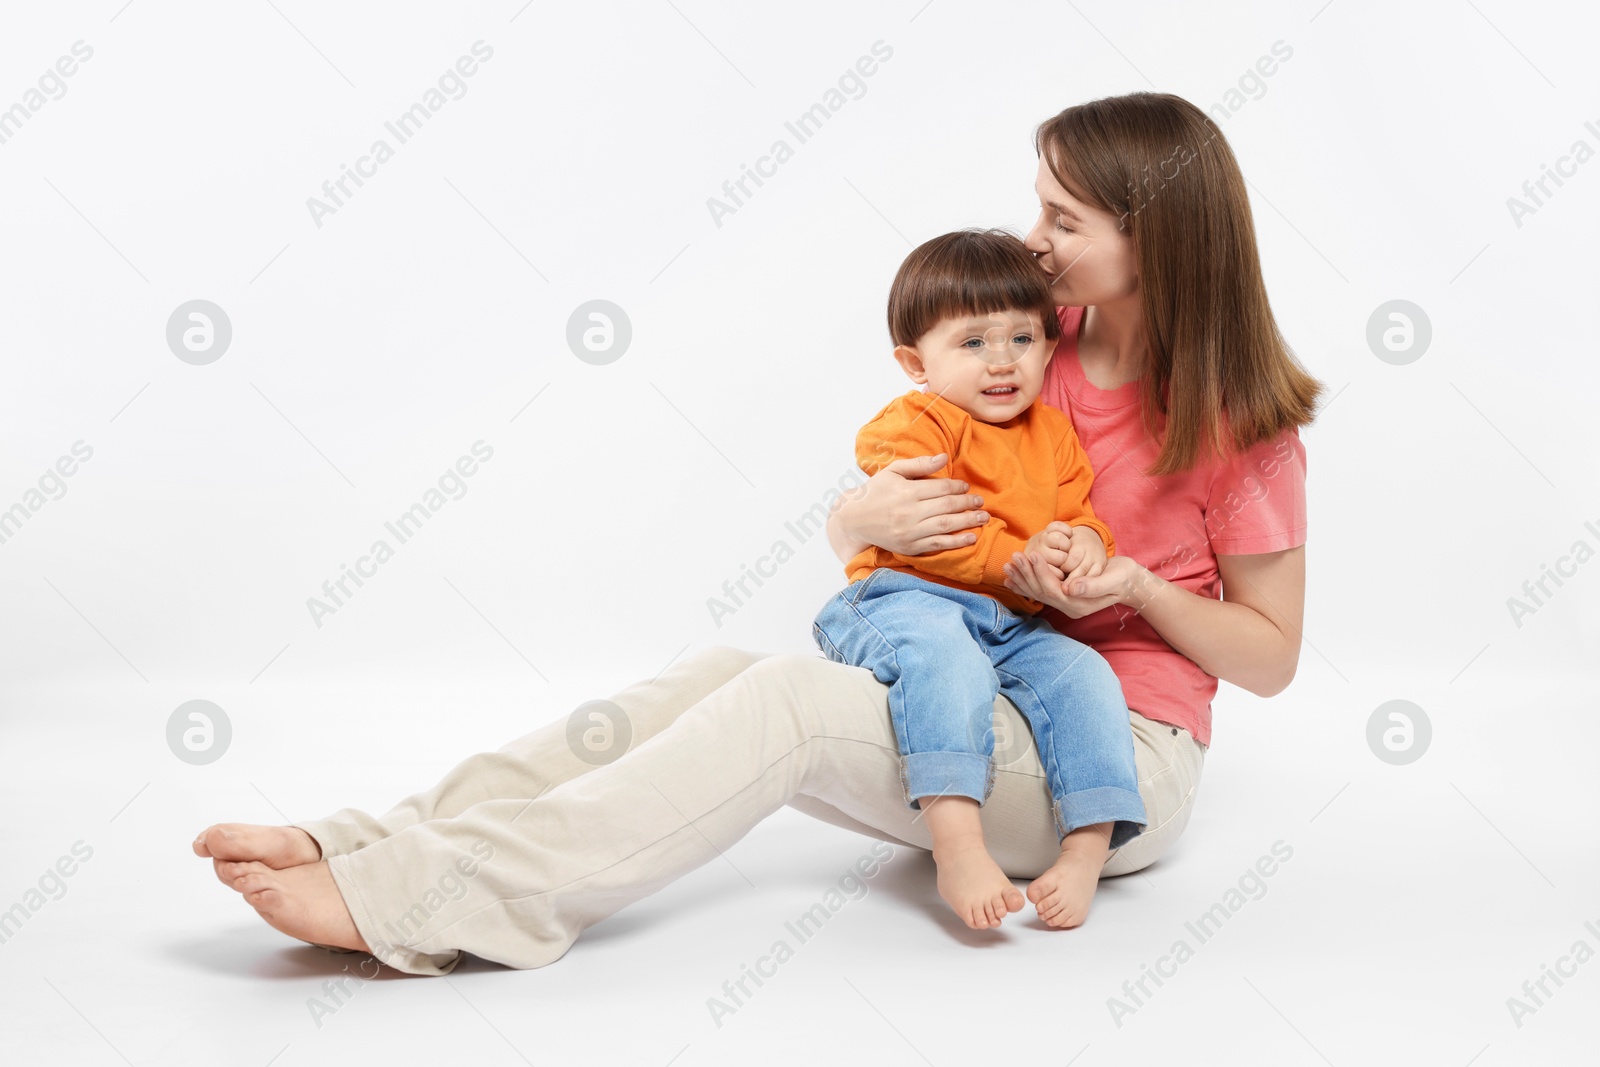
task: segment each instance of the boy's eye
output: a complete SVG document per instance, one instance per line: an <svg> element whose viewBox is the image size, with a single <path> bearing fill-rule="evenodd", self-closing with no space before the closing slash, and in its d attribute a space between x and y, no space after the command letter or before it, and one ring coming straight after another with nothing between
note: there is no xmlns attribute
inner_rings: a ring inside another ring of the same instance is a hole
<svg viewBox="0 0 1600 1067"><path fill-rule="evenodd" d="M1013 337L1012 342L1014 345L1023 346L1030 345L1034 339L1030 335L1024 334L1020 334Z"/></svg>
<svg viewBox="0 0 1600 1067"><path fill-rule="evenodd" d="M963 342L963 347L970 347L975 344L981 347L986 343L982 338L975 337Z"/></svg>

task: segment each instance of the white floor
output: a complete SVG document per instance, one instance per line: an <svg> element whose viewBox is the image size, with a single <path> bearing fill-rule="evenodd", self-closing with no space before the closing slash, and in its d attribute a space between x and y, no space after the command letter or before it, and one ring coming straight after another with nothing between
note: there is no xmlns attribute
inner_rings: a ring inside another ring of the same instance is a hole
<svg viewBox="0 0 1600 1067"><path fill-rule="evenodd" d="M925 1066L1600 1064L1600 563L1600 471L1591 423L1600 379L1592 319L1600 166L1586 167L1600 124L1593 69L1600 5L1488 3L806 3L803 12L752 3L178 3L6 4L0 40L0 605L0 1066L921 1064ZM903 852L802 945L785 925L821 901L873 842L785 809L706 867L588 931L561 961L531 972L468 960L447 978L361 977L360 958L315 950L270 930L189 848L213 821L288 822L352 805L379 812L450 767L664 667L692 641L811 652L808 621L845 576L808 520L857 478L850 444L863 421L909 383L889 358L882 301L905 253L951 227L1035 225L1036 125L1069 105L1145 87L1181 94L1218 119L1248 182L1253 227L1280 332L1327 388L1308 445L1306 646L1295 685L1270 702L1225 687L1193 821L1178 846L1146 872L1104 883L1087 926L1063 933L1017 918L997 933L966 932L937 899L929 858ZM449 489L449 503L330 618L306 608L402 515ZM408 107L463 89L330 219L315 207ZM164 734L175 707L214 699L234 726L227 755L204 767L175 759ZM1434 736L1416 763L1386 764L1367 746L1368 717L1392 698L1424 707ZM764 152L853 84L846 106L727 219L723 191L768 168ZM726 990L784 939L795 951L735 1003Z"/></svg>
<svg viewBox="0 0 1600 1067"><path fill-rule="evenodd" d="M0 1063L279 1065L360 1062L510 1064L975 1063L995 1051L1018 1063L1504 1064L1594 1062L1592 1018L1600 991L1600 876L1594 695L1552 683L1542 690L1486 672L1431 702L1434 741L1426 757L1404 768L1382 764L1365 748L1364 722L1380 699L1294 691L1270 703L1225 690L1195 817L1179 847L1145 873L1104 882L1090 921L1078 931L1051 931L1023 916L995 935L959 928L935 896L929 858L903 850L804 943L784 925L820 901L872 842L785 809L708 867L590 930L559 963L523 973L471 958L445 980L369 974L361 960L298 945L267 928L187 850L195 829L215 820L283 821L351 804L375 809L432 779L459 755L515 733L491 695L454 691L483 714L440 718L435 693L365 686L354 716L386 714L410 726L367 753L353 752L346 729L330 719L331 742L312 764L305 741L241 712L234 728L252 742L208 769L158 758L160 715L144 689L34 691L6 724L4 907L19 901L61 857L93 851L24 907L33 913L0 947ZM1535 1002L1521 987L1548 968L1568 973ZM1558 709L1570 726L1559 738L1539 731L1541 709ZM769 975L736 998L723 987L758 967ZM1208 931L1190 927L1218 903L1228 918ZM1276 847L1280 861L1258 880L1247 873ZM351 694L306 692L305 701L351 701ZM762 963L781 938L793 952ZM1534 1010L1512 1017L1512 996Z"/></svg>

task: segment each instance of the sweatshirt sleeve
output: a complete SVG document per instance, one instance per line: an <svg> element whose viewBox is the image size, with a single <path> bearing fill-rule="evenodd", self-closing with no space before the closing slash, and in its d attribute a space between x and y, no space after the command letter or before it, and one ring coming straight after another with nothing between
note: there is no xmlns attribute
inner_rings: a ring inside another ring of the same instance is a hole
<svg viewBox="0 0 1600 1067"><path fill-rule="evenodd" d="M953 456L956 436L935 409L902 400L891 404L858 432L856 447L858 465L870 476L895 459L944 453ZM914 569L970 585L1004 586L1006 577L1002 568L1014 552L1022 551L1029 538L1007 528L1005 520L995 517L978 529L975 544L916 555L906 555L882 550L886 555ZM954 477L949 462L931 477Z"/></svg>
<svg viewBox="0 0 1600 1067"><path fill-rule="evenodd" d="M1115 555L1115 544L1110 530L1095 514L1088 498L1094 477L1086 453L1070 421L1064 415L1061 420L1062 433L1057 442L1058 493L1057 498L1056 519L1072 526L1086 526L1094 530L1104 542L1108 558Z"/></svg>

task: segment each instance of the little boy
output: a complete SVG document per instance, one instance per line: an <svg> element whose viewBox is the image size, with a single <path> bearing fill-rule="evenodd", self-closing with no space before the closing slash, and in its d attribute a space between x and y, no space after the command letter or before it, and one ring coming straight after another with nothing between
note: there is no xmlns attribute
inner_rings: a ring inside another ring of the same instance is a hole
<svg viewBox="0 0 1600 1067"><path fill-rule="evenodd" d="M1048 281L1020 240L1002 230L962 230L927 241L904 261L891 287L888 316L895 357L911 380L927 387L892 400L857 434L857 462L869 476L897 457L946 453L949 463L936 476L966 480L990 516L973 545L908 557L870 546L845 565L850 585L824 605L813 625L813 638L829 659L870 669L887 685L907 804L928 817L940 894L970 928L987 928L1023 906L1024 898L984 847L979 811L994 787L993 702L1001 690L1028 719L1046 775L1062 852L1029 893L1052 927L1082 923L1108 853L1142 832L1147 817L1138 789L1130 720L1119 681L1099 653L1057 631L1037 614L1043 605L1006 589L1003 568L1015 552L1043 551L1049 531L1070 534L1065 579L1099 574L1115 544L1087 500L1093 474L1067 415L1037 400L1060 331Z"/></svg>

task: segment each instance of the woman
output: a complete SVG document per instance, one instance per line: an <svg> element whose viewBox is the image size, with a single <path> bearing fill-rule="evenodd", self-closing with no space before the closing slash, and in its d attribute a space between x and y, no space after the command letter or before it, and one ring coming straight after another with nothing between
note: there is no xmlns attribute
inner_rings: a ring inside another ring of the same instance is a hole
<svg viewBox="0 0 1600 1067"><path fill-rule="evenodd" d="M1064 559L1064 543L1009 565L1008 586L1045 603L1048 620L1104 655L1119 675L1130 709L1147 831L1109 856L1103 875L1135 872L1160 857L1187 825L1210 732L1210 701L1220 677L1264 697L1283 690L1297 669L1304 590L1304 452L1296 428L1310 422L1321 386L1298 366L1278 333L1265 295L1243 179L1220 130L1196 107L1172 95L1140 93L1072 106L1037 129L1039 218L1025 240L1050 278L1064 329L1042 397L1071 416L1096 472L1091 503L1117 535L1119 551L1102 574L1066 589L1050 568ZM712 859L783 804L878 839L928 849L929 833L902 799L886 689L870 672L817 657L713 648L612 696L611 718L625 717L633 744L616 760L593 766L560 720L492 752L469 757L432 789L405 800L380 819L352 809L289 827L211 826L193 847L278 930L315 943L367 952L409 974L446 974L464 951L515 967L539 967L562 957L583 929ZM927 477L945 462L936 456L898 459L836 505L827 530L841 562L869 544L912 555L972 543L987 517L964 483ZM1048 788L1035 750L1004 758L981 818L988 848L1010 877L1035 878L1058 857ZM995 699L996 737L1026 737L1026 722L1003 694ZM1061 904L1030 885L1027 896L1047 924Z"/></svg>

